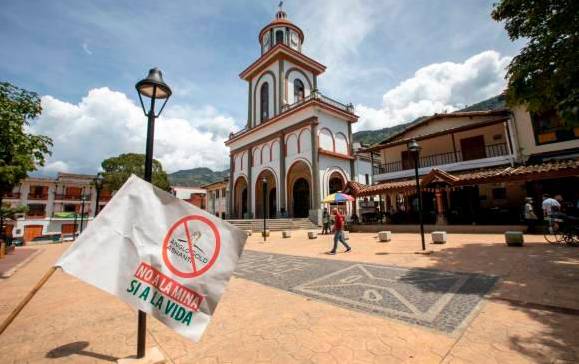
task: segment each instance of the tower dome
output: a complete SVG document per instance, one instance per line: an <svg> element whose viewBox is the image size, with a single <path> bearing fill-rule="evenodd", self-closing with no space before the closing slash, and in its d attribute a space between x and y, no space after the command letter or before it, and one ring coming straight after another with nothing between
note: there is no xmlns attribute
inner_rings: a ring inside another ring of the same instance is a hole
<svg viewBox="0 0 579 364"><path fill-rule="evenodd" d="M287 13L282 8L280 3L280 9L275 13L275 18L260 31L259 36L259 40L261 47L262 55L278 44L283 44L301 53L301 47L304 40L304 35L302 30L297 26L287 19Z"/></svg>

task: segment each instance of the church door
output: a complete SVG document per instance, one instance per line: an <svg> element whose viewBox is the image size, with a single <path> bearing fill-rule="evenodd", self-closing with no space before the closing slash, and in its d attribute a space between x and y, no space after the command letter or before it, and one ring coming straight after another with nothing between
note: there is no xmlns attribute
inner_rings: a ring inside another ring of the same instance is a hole
<svg viewBox="0 0 579 364"><path fill-rule="evenodd" d="M310 189L309 184L307 180L303 178L299 178L294 184L293 189L293 211L294 217L299 218L309 217L310 201Z"/></svg>
<svg viewBox="0 0 579 364"><path fill-rule="evenodd" d="M247 188L244 188L241 195L241 216L238 217L244 219L248 211L247 210Z"/></svg>

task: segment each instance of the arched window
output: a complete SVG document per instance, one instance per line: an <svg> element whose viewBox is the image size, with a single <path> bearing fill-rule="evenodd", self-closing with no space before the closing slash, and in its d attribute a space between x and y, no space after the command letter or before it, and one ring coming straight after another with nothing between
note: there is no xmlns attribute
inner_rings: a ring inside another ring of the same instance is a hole
<svg viewBox="0 0 579 364"><path fill-rule="evenodd" d="M303 100L305 95L305 91L303 82L299 79L295 79L294 82L294 102L298 102Z"/></svg>
<svg viewBox="0 0 579 364"><path fill-rule="evenodd" d="M266 81L261 87L260 92L260 122L264 122L268 120L269 118L269 85Z"/></svg>
<svg viewBox="0 0 579 364"><path fill-rule="evenodd" d="M283 31L281 30L277 30L275 34L275 44L283 43L283 37L284 39Z"/></svg>

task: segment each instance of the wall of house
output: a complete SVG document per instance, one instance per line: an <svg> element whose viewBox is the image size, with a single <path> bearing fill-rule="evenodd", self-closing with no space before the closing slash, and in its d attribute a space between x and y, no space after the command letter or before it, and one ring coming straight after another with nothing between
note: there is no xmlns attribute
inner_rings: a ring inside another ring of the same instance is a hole
<svg viewBox="0 0 579 364"><path fill-rule="evenodd" d="M499 117L495 115L488 115L483 116L472 116L444 118L431 120L417 127L406 132L399 137L410 138L422 135L425 135L461 126L465 126L491 120L497 119Z"/></svg>
<svg viewBox="0 0 579 364"><path fill-rule="evenodd" d="M491 145L501 143L508 143L504 125L501 123L474 129L455 133L456 150L461 152L461 139L482 135L484 136L485 145ZM419 141L421 148L420 157L453 152L453 143L451 134L447 134ZM407 150L407 144L397 145L381 150L381 155L383 163L388 163L401 161L402 152ZM496 139L496 135L501 138Z"/></svg>
<svg viewBox="0 0 579 364"><path fill-rule="evenodd" d="M531 119L530 113L523 106L519 106L512 109L518 142L522 159L526 160L531 156L537 154L559 151L562 150L579 148L579 139L561 142L547 144L537 145Z"/></svg>

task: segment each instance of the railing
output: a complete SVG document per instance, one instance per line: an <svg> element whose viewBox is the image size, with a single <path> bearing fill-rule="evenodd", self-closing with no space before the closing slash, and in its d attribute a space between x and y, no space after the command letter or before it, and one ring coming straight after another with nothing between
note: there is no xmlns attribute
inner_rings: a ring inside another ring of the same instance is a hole
<svg viewBox="0 0 579 364"><path fill-rule="evenodd" d="M29 218L35 219L44 218L46 217L46 213L45 212L35 211L30 211L25 215Z"/></svg>
<svg viewBox="0 0 579 364"><path fill-rule="evenodd" d="M284 113L308 102L315 99L325 103L348 113L353 114L354 112L354 108L353 104L344 104L340 102L329 97L322 95L319 91L313 90L308 96L301 99L297 101L292 104L285 104L281 106L281 110L280 115ZM237 132L229 134L229 139L232 139L250 130L246 127L245 128ZM264 123L265 123L269 120L265 120ZM275 115L276 117L279 115Z"/></svg>
<svg viewBox="0 0 579 364"><path fill-rule="evenodd" d="M83 195L79 195L73 194L75 195L67 194L56 194L55 197L56 200L62 200L79 201L82 199ZM84 195L86 201L90 200L90 195Z"/></svg>
<svg viewBox="0 0 579 364"><path fill-rule="evenodd" d="M112 195L100 195L99 198L99 203L109 202L112 197Z"/></svg>
<svg viewBox="0 0 579 364"><path fill-rule="evenodd" d="M48 200L48 194L28 194L27 198L29 199L27 200Z"/></svg>
<svg viewBox="0 0 579 364"><path fill-rule="evenodd" d="M340 102L329 97L325 96L318 91L313 91L306 97L297 101L292 104L288 104L282 105L281 109L282 113L288 111L308 102L308 101L316 99L335 107L343 111L350 113L354 113L354 107L351 103L347 105Z"/></svg>
<svg viewBox="0 0 579 364"><path fill-rule="evenodd" d="M464 159L462 151L457 151L424 156L419 158L419 168L439 166L449 164L470 160L474 160L472 158ZM376 174L391 173L414 168L414 160L408 160L404 162L398 161L376 165L374 167L374 173ZM508 155L508 149L506 143L499 143L485 146L485 158L490 158Z"/></svg>
<svg viewBox="0 0 579 364"><path fill-rule="evenodd" d="M19 199L21 195L21 193L19 192L10 192L3 194L3 198L6 199Z"/></svg>

